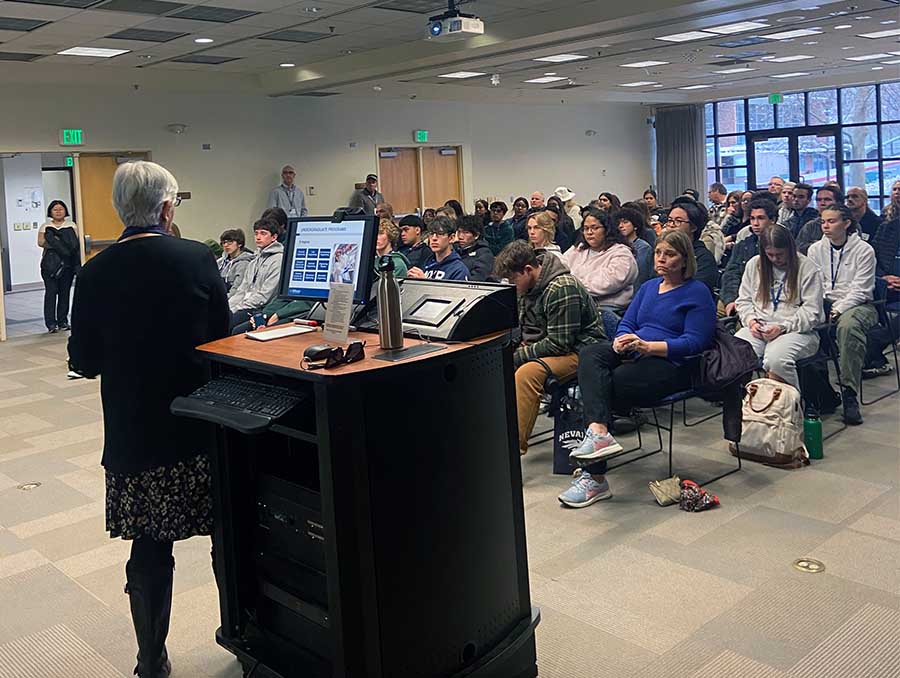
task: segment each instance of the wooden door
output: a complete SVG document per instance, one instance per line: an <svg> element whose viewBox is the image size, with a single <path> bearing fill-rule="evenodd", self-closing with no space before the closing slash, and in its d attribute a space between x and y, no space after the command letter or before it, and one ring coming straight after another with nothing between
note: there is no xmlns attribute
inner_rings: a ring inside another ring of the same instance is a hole
<svg viewBox="0 0 900 678"><path fill-rule="evenodd" d="M419 180L420 175L416 148L380 148L379 153L379 170L380 190L386 201L393 206L395 214L405 214L415 212L419 206L420 185Z"/></svg>
<svg viewBox="0 0 900 678"><path fill-rule="evenodd" d="M118 155L110 154L83 154L79 155L79 172L82 212L79 224L82 233L90 237L92 242L91 251L86 256L90 258L106 247L114 243L122 233L124 227L112 203L112 190L113 178L119 164L117 157L125 157L136 160L146 159L146 154L132 153Z"/></svg>
<svg viewBox="0 0 900 678"><path fill-rule="evenodd" d="M460 164L462 150L458 147L430 147L421 149L424 186L424 201L426 207L438 208L451 198L462 202L461 197Z"/></svg>

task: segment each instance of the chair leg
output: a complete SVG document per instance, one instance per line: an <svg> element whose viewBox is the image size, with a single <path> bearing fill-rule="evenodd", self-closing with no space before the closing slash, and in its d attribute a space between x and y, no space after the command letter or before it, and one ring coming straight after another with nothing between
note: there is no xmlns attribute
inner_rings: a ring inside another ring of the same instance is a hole
<svg viewBox="0 0 900 678"><path fill-rule="evenodd" d="M900 364L898 364L898 354L895 342L891 342L891 350L894 360L895 374L897 381L897 387L890 390L870 401L866 401L863 396L863 386L861 381L860 398L860 404L864 406L869 406L877 403L899 392L900 392Z"/></svg>
<svg viewBox="0 0 900 678"><path fill-rule="evenodd" d="M690 422L688 422L686 404L688 400L682 400L682 422L685 427L693 427L717 417L722 415L722 410L717 411Z"/></svg>
<svg viewBox="0 0 900 678"><path fill-rule="evenodd" d="M651 408L653 413L654 421L654 426L656 427L658 440L658 447L654 450L645 453L614 465L608 465L608 470L615 469L645 458L658 454L663 451L663 444L661 430L663 427L659 422L655 408ZM637 451L642 449L642 442L641 427L639 426L637 430L638 434L638 446L623 450L607 457L608 461Z"/></svg>
<svg viewBox="0 0 900 678"><path fill-rule="evenodd" d="M742 459L740 455L740 443L735 443L736 449L737 467L699 483L702 486L706 486L723 478L738 472L742 469Z"/></svg>

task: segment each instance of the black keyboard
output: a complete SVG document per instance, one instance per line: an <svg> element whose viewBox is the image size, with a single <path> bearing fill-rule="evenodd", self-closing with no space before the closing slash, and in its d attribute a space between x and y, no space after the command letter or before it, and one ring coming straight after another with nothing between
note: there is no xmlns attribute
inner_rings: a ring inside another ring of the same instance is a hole
<svg viewBox="0 0 900 678"><path fill-rule="evenodd" d="M209 382L191 394L190 398L196 399L250 413L263 415L274 420L282 416L298 404L305 397L300 393L287 388L234 377L222 377Z"/></svg>

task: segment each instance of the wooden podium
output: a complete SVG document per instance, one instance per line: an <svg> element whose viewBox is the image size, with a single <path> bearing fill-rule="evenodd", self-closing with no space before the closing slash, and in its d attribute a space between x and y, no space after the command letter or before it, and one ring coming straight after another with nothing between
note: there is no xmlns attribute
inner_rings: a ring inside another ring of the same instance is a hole
<svg viewBox="0 0 900 678"><path fill-rule="evenodd" d="M368 341L366 360L327 371L303 371L298 367L304 348L323 341L319 332L262 343L238 335L199 347L216 376L235 375L298 390L306 400L262 434L248 435L220 426L213 462L216 527L214 545L222 624L216 640L240 659L246 674L254 677L465 678L529 678L537 675L534 633L540 614L530 601L511 347L505 334L462 343L396 364L378 360L377 334L350 335ZM406 347L422 343L406 339Z"/></svg>

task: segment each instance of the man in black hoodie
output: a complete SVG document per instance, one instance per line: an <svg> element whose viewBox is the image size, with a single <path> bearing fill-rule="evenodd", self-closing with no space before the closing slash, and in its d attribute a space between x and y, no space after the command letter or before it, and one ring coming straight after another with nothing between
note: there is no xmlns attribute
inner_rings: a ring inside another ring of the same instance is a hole
<svg viewBox="0 0 900 678"><path fill-rule="evenodd" d="M410 261L410 268L416 267L421 268L431 256L432 252L423 236L425 228L424 222L415 214L404 216L399 222L401 245L398 251L404 255Z"/></svg>
<svg viewBox="0 0 900 678"><path fill-rule="evenodd" d="M457 240L456 249L469 271L468 280L473 281L486 281L492 272L494 264L494 257L489 246L483 238L483 222L481 216L469 215L462 218L457 226Z"/></svg>

